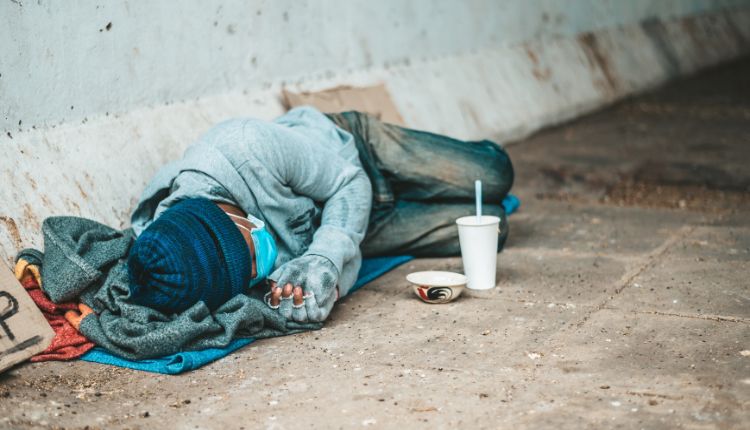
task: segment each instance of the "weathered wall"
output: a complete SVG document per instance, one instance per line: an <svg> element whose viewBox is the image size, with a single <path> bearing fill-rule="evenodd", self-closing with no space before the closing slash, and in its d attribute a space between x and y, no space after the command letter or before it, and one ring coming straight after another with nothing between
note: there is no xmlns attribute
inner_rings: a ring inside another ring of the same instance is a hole
<svg viewBox="0 0 750 430"><path fill-rule="evenodd" d="M284 111L278 99L282 87L306 90L340 85L385 82L408 125L465 138L518 136L568 118L670 79L747 53L750 42L750 1L649 1L645 0L451 1L447 0L383 1L242 1L122 2L104 6L91 1L55 2L13 0L0 3L0 144L0 258L9 259L21 246L40 246L40 221L53 214L78 214L116 225L127 225L128 214L142 187L159 166L179 155L185 147L213 123L231 116L274 117Z"/></svg>
<svg viewBox="0 0 750 430"><path fill-rule="evenodd" d="M0 128L9 131L87 118L100 114L125 112L138 107L178 102L219 93L260 88L277 82L308 81L323 77L345 79L350 72L409 62L436 61L446 57L496 49L542 36L558 38L635 23L648 18L667 18L749 3L742 0L502 0L384 0L306 0L247 1L163 0L132 2L4 0L0 4L0 95Z"/></svg>

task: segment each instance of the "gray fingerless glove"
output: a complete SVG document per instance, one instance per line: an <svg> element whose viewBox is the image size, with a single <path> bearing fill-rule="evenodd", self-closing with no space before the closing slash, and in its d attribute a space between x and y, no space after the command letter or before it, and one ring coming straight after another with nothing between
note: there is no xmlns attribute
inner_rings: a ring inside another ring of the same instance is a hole
<svg viewBox="0 0 750 430"><path fill-rule="evenodd" d="M295 286L300 286L303 290L304 302L298 306L293 305L293 295L282 297L278 309L281 315L287 319L299 322L321 322L326 319L338 297L337 283L339 274L337 269L331 261L324 257L316 255L306 255L287 262L281 266L268 277L275 282L278 287L282 288L289 283ZM270 294L266 294L266 303L270 306Z"/></svg>

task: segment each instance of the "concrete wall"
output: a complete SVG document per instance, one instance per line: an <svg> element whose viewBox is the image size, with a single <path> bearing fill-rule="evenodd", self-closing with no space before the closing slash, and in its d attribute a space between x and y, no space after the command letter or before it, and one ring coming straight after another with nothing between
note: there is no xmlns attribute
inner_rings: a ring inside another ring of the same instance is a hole
<svg viewBox="0 0 750 430"><path fill-rule="evenodd" d="M157 0L133 2L3 0L0 4L0 129L7 131L44 126L106 114L121 113L139 107L171 103L237 90L249 91L282 82L303 82L323 77L344 79L353 70L364 70L409 62L429 61L503 47L541 37L558 38L635 23L650 18L670 18L749 3L742 0L465 0L381 0L296 0L254 1Z"/></svg>
<svg viewBox="0 0 750 430"><path fill-rule="evenodd" d="M384 82L409 126L466 138L512 138L572 117L671 79L748 53L750 46L750 0L716 1L639 0L455 1L448 0L380 1L166 1L118 2L106 5L87 0L67 2L0 0L0 150L0 257L8 262L20 247L41 246L39 228L45 216L74 213L123 227L140 191L159 166L178 157L187 145L214 123L235 115L271 118L284 112L279 97L282 88L313 90L342 84L361 85Z"/></svg>

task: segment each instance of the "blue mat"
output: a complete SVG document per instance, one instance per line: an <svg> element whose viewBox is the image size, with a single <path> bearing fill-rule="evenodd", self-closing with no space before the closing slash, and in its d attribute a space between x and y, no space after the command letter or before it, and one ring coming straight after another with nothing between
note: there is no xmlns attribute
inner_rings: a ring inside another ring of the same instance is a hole
<svg viewBox="0 0 750 430"><path fill-rule="evenodd" d="M159 358L134 361L121 358L114 355L99 347L93 349L82 356L81 360L150 372L173 375L196 369L221 358L253 342L254 338L234 339L226 348L211 348L199 351L182 352ZM393 269L413 259L411 256L390 256L364 259L355 284L349 292L351 294L363 286ZM502 203L508 215L516 211L520 205L520 201L516 196L508 194Z"/></svg>
<svg viewBox="0 0 750 430"><path fill-rule="evenodd" d="M514 195L508 194L501 203L505 210L507 215L514 213L520 206L520 199Z"/></svg>
<svg viewBox="0 0 750 430"><path fill-rule="evenodd" d="M240 348L254 342L252 338L234 339L226 348L210 348L199 351L182 352L159 358L134 361L121 358L112 354L100 347L96 347L80 357L81 360L111 365L150 372L173 375L196 369L206 364L219 359Z"/></svg>

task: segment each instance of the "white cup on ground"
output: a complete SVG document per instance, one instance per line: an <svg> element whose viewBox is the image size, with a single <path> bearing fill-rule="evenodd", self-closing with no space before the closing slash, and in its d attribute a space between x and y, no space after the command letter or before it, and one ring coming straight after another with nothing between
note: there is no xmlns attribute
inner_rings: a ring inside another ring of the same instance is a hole
<svg viewBox="0 0 750 430"><path fill-rule="evenodd" d="M483 290L490 289L495 286L498 242L500 217L483 215L479 218L475 215L459 218L456 221L458 228L461 253L465 275L468 279L467 288L475 290Z"/></svg>

